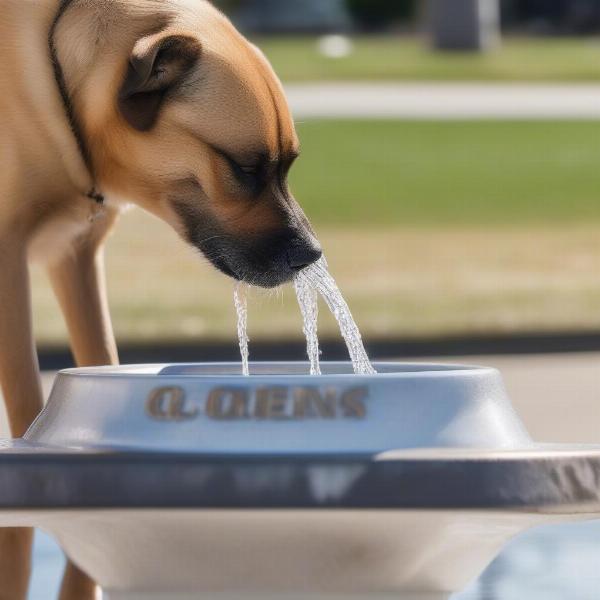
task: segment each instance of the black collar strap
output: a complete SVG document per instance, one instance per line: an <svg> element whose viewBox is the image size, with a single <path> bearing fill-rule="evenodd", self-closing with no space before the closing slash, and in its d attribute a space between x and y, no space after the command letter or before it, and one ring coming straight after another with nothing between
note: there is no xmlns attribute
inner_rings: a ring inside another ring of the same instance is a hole
<svg viewBox="0 0 600 600"><path fill-rule="evenodd" d="M93 187L86 193L86 197L94 201L98 204L103 204L105 199L103 195L97 191L95 187Z"/></svg>
<svg viewBox="0 0 600 600"><path fill-rule="evenodd" d="M91 182L95 181L93 166L91 159L90 153L81 130L65 80L64 73L58 57L55 40L55 35L58 24L60 20L74 0L61 0L58 10L52 22L48 35L48 46L55 79L64 107L69 126L74 136L80 153L84 163L88 171ZM104 201L104 197L97 189L93 182L90 189L82 195L101 205Z"/></svg>

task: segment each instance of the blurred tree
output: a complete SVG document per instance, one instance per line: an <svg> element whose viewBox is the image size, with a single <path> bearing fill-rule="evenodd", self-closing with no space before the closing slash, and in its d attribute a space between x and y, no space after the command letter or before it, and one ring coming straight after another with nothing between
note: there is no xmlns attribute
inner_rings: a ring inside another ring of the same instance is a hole
<svg viewBox="0 0 600 600"><path fill-rule="evenodd" d="M241 0L239 4L239 9L232 14L234 20L242 30L250 32L267 33L320 33L342 31L348 30L351 24L345 5L345 0Z"/></svg>
<svg viewBox="0 0 600 600"><path fill-rule="evenodd" d="M532 33L549 34L583 34L597 32L600 28L600 0L501 0L503 25L507 27L520 28Z"/></svg>
<svg viewBox="0 0 600 600"><path fill-rule="evenodd" d="M572 0L569 6L567 17L567 26L570 31L577 33L581 33L586 34L600 31L600 0Z"/></svg>
<svg viewBox="0 0 600 600"><path fill-rule="evenodd" d="M401 22L411 21L415 18L416 10L417 0L346 0L346 4L351 14L360 28L367 30L382 30L396 23Z"/></svg>
<svg viewBox="0 0 600 600"><path fill-rule="evenodd" d="M233 14L243 3L243 0L212 0L212 3L225 13L229 15Z"/></svg>

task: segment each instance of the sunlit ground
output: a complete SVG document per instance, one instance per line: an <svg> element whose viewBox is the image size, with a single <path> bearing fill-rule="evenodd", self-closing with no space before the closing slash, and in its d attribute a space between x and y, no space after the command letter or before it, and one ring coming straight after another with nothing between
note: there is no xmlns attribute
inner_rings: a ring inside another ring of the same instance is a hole
<svg viewBox="0 0 600 600"><path fill-rule="evenodd" d="M577 226L546 228L445 229L359 228L346 229L319 228L330 266L366 337L422 336L461 333L600 328L600 226ZM217 273L162 224L136 210L127 215L109 245L108 275L112 313L119 339L154 340L233 339L235 329L231 281ZM289 285L279 293L256 291L251 294L249 323L251 338L301 337L301 320ZM36 270L34 292L34 312L38 339L43 342L61 342L65 335L62 322L44 276ZM320 327L323 335L335 334L335 323L323 309Z"/></svg>

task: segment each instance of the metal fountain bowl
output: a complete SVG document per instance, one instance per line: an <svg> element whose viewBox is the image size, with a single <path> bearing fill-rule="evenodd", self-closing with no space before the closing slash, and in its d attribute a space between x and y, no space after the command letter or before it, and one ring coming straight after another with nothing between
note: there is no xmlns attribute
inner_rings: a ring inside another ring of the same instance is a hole
<svg viewBox="0 0 600 600"><path fill-rule="evenodd" d="M382 363L376 365L378 375L355 376L349 363L324 363L322 376L311 376L305 363L256 363L251 365L251 377L242 377L239 364L191 364L106 367L64 370L58 374L46 409L24 436L30 442L70 448L120 448L201 453L254 454L376 453L401 448L455 448L522 449L531 447L532 442L509 402L498 372L493 369L458 366Z"/></svg>
<svg viewBox="0 0 600 600"><path fill-rule="evenodd" d="M309 376L307 363L252 363L250 377L242 377L239 363L122 366L63 370L58 374L47 405L22 440L0 442L0 526L33 525L53 533L76 562L98 580L109 600L216 598L410 598L443 598L462 588L484 568L509 538L532 526L560 521L600 518L600 446L537 444L530 437L510 404L499 373L495 369L457 365L376 363L377 375L354 375L349 363L322 363L323 376Z"/></svg>

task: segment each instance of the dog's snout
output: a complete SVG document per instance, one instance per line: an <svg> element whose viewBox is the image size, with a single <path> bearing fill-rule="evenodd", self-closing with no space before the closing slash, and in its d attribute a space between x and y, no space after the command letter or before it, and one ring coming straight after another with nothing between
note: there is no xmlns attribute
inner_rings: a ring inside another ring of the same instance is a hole
<svg viewBox="0 0 600 600"><path fill-rule="evenodd" d="M313 240L301 240L291 245L287 252L287 260L290 267L295 270L299 270L306 267L315 262L322 256L322 252L321 248L317 242Z"/></svg>

